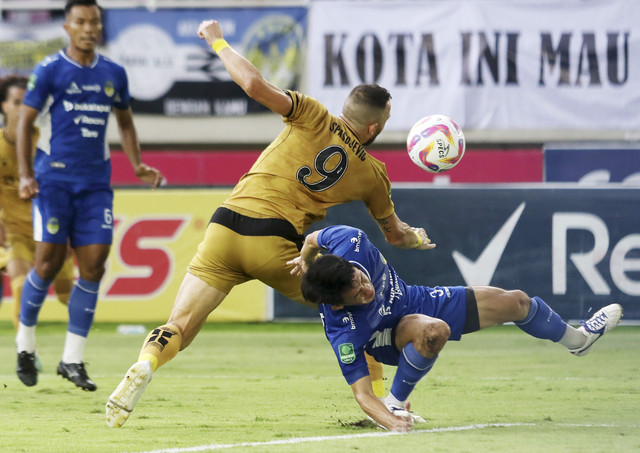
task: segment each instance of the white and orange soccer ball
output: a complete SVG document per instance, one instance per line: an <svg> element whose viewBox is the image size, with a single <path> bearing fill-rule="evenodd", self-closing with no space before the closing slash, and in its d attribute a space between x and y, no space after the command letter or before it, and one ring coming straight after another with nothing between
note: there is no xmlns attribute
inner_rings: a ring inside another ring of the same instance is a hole
<svg viewBox="0 0 640 453"><path fill-rule="evenodd" d="M407 137L407 151L411 159L416 165L430 173L439 173L449 170L457 165L464 155L466 147L464 135L461 128L450 118L441 114L425 116L414 124Z"/></svg>

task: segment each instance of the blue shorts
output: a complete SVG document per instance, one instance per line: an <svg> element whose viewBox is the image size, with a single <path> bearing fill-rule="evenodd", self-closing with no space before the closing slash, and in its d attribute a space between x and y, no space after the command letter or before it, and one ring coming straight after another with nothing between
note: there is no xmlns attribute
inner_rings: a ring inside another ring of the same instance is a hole
<svg viewBox="0 0 640 453"><path fill-rule="evenodd" d="M113 191L108 184L90 185L57 181L42 180L38 181L39 189L39 195L32 201L34 237L36 241L59 244L65 244L69 238L72 247L82 246L94 244L111 244L113 235Z"/></svg>
<svg viewBox="0 0 640 453"><path fill-rule="evenodd" d="M433 288L421 286L409 286L409 297L415 298L421 301L419 313L445 321L449 325L451 332L449 340L456 341L460 340L462 334L473 332L479 330L479 326L476 300L472 289L460 286L448 287L442 287L438 286ZM365 350L379 362L389 365L397 365L400 353L395 345L395 326L380 331L376 331L366 344Z"/></svg>

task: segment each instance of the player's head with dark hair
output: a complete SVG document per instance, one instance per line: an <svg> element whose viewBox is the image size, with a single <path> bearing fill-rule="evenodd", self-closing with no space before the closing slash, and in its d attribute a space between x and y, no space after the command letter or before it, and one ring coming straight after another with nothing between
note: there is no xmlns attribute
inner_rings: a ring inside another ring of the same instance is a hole
<svg viewBox="0 0 640 453"><path fill-rule="evenodd" d="M343 304L343 297L345 292L352 288L355 269L351 263L342 257L331 254L327 254L316 259L309 267L307 271L302 278L301 288L303 297L310 303L339 305Z"/></svg>
<svg viewBox="0 0 640 453"><path fill-rule="evenodd" d="M90 7L95 6L99 8L101 11L101 9L96 0L68 0L65 5L64 12L66 17L69 14L73 7L78 6L85 6Z"/></svg>
<svg viewBox="0 0 640 453"><path fill-rule="evenodd" d="M100 40L102 31L102 10L95 0L68 0L65 6L65 19L64 28L69 36L69 46L66 53L73 58L79 61L84 58L92 59L96 48Z"/></svg>
<svg viewBox="0 0 640 453"><path fill-rule="evenodd" d="M24 76L10 75L0 80L0 112L5 113L5 102L10 101L11 93L11 89L15 87L16 88L22 90L26 90L27 86L28 78ZM21 97L20 102L21 104Z"/></svg>
<svg viewBox="0 0 640 453"><path fill-rule="evenodd" d="M355 127L361 130L366 130L367 135L362 144L366 146L372 143L384 127L389 117L391 95L387 89L375 84L362 84L355 87L350 93L345 101L342 111L342 116Z"/></svg>

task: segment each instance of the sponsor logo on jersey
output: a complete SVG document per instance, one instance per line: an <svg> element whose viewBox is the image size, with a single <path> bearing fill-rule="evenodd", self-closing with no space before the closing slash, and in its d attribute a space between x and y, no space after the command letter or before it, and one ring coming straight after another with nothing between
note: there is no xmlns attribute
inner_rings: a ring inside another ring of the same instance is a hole
<svg viewBox="0 0 640 453"><path fill-rule="evenodd" d="M54 235L58 233L59 229L59 222L57 218L53 217L52 217L48 219L46 227L48 233Z"/></svg>
<svg viewBox="0 0 640 453"><path fill-rule="evenodd" d="M351 312L347 312L348 314L348 315L342 318L342 322L346 324L346 323L350 323L351 327L351 330L355 330L356 328L355 322L354 321L353 316Z"/></svg>
<svg viewBox="0 0 640 453"><path fill-rule="evenodd" d="M86 91L95 92L99 93L101 90L101 88L99 84L95 84L91 85L84 85L82 86L82 90Z"/></svg>
<svg viewBox="0 0 640 453"><path fill-rule="evenodd" d="M106 119L102 118L88 117L90 116L82 115L77 115L73 120L76 125L82 124L89 125L95 125L102 126L106 125Z"/></svg>
<svg viewBox="0 0 640 453"><path fill-rule="evenodd" d="M37 79L37 78L36 74L31 74L31 76L29 78L27 85L27 89L30 91L34 89L36 85Z"/></svg>
<svg viewBox="0 0 640 453"><path fill-rule="evenodd" d="M104 87L104 92L108 97L112 97L114 95L115 91L115 89L113 83L110 81L106 81Z"/></svg>
<svg viewBox="0 0 640 453"><path fill-rule="evenodd" d="M360 249L362 233L360 230L357 237L352 237L350 240L351 243L356 245L355 246L354 251L359 253Z"/></svg>
<svg viewBox="0 0 640 453"><path fill-rule="evenodd" d="M73 94L78 94L82 93L82 91L75 82L72 81L69 86L66 90L66 94L72 95Z"/></svg>
<svg viewBox="0 0 640 453"><path fill-rule="evenodd" d="M81 134L83 138L98 138L99 136L99 132L83 127L80 128Z"/></svg>
<svg viewBox="0 0 640 453"><path fill-rule="evenodd" d="M66 164L62 162L58 162L54 161L49 164L51 168L57 168L61 169L66 168Z"/></svg>
<svg viewBox="0 0 640 453"><path fill-rule="evenodd" d="M354 362L356 357L354 347L352 343L344 343L338 346L340 360L342 363L349 364Z"/></svg>
<svg viewBox="0 0 640 453"><path fill-rule="evenodd" d="M75 111L82 111L102 113L109 113L111 110L111 106L106 104L86 103L73 103L67 100L63 100L63 107L66 112Z"/></svg>

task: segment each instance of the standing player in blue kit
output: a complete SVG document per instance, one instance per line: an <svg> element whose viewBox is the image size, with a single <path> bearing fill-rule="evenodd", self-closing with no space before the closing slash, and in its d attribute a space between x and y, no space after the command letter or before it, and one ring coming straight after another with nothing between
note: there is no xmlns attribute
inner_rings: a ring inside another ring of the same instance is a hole
<svg viewBox="0 0 640 453"><path fill-rule="evenodd" d="M18 355L17 375L26 386L36 385L38 376L35 364L36 337L35 333L38 315L51 283L64 263L68 241L75 250L78 263L79 277L71 293L68 305L69 321L63 355L56 372L84 390L95 391L97 387L87 374L84 363L84 351L87 337L92 324L101 280L112 241L113 229L113 192L110 185L111 169L110 153L106 137L107 122L111 111L115 115L123 148L138 178L154 187L160 186L163 178L159 171L141 163L140 148L131 112L127 77L124 68L95 52L102 30L102 12L95 0L69 0L65 6L65 30L69 36L69 47L44 59L35 69L31 76L20 113L17 135L17 149L20 181L19 190L21 199L33 199L33 220L36 255L34 268L29 272L22 292L20 321L16 341ZM37 118L41 133L34 164L32 164L32 131Z"/></svg>
<svg viewBox="0 0 640 453"><path fill-rule="evenodd" d="M508 290L487 286L439 286L431 287L406 284L362 230L346 226L333 226L308 234L299 256L287 264L295 266L290 273L302 276L302 294L307 301L318 304L326 335L340 364L341 370L362 410L381 427L402 432L410 429L417 416L408 412L407 401L416 384L429 372L447 341L459 341L462 335L495 325L513 321L518 327L531 336L556 342L566 347L573 355L584 356L589 352L595 341L618 324L623 312L620 304L610 304L597 312L579 328L571 327L539 297L531 298L521 290ZM381 363L397 366L390 393L383 402L372 393L368 368L364 356L365 351Z"/></svg>

